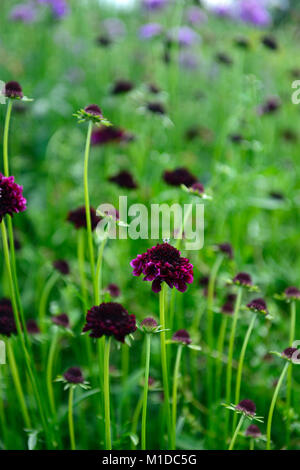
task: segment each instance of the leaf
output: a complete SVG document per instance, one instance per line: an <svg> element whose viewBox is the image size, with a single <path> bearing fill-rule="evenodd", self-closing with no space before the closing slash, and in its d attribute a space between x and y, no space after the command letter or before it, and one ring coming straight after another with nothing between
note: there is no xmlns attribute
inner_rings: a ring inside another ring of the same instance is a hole
<svg viewBox="0 0 300 470"><path fill-rule="evenodd" d="M36 446L37 442L38 431L36 430L29 432L28 441L28 449L30 450L34 450Z"/></svg>

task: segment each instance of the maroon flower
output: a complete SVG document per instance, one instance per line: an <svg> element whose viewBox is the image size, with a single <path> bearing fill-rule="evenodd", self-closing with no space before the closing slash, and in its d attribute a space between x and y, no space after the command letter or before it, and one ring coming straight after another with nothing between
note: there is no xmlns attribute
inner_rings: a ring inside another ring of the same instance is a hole
<svg viewBox="0 0 300 470"><path fill-rule="evenodd" d="M10 81L5 84L5 87L4 92L6 97L11 98L19 98L19 99L23 98L23 94L21 85L18 82L14 81Z"/></svg>
<svg viewBox="0 0 300 470"><path fill-rule="evenodd" d="M180 330L179 330L173 334L172 339L174 341L185 344L191 344L191 342L192 342L189 334L186 330L182 329Z"/></svg>
<svg viewBox="0 0 300 470"><path fill-rule="evenodd" d="M234 304L232 302L228 301L226 301L221 308L221 312L226 315L233 315L234 311Z"/></svg>
<svg viewBox="0 0 300 470"><path fill-rule="evenodd" d="M227 242L219 244L218 243L217 247L219 250L221 252L226 255L231 259L233 258L233 249L231 244Z"/></svg>
<svg viewBox="0 0 300 470"><path fill-rule="evenodd" d="M254 402L248 399L243 399L237 406L236 404L236 409L243 412L243 413L254 416L256 412L256 406Z"/></svg>
<svg viewBox="0 0 300 470"><path fill-rule="evenodd" d="M100 116L98 117L103 118L103 115L101 110L98 105L94 104L93 104L86 106L84 109L85 112L93 116Z"/></svg>
<svg viewBox="0 0 300 470"><path fill-rule="evenodd" d="M193 184L197 183L197 178L193 175L186 169L182 167L169 171L168 170L164 172L163 177L166 183L172 186L179 186L183 184L184 185L188 187L192 186Z"/></svg>
<svg viewBox="0 0 300 470"><path fill-rule="evenodd" d="M65 313L61 313L63 314L56 315L51 317L52 322L56 325L59 326L63 326L61 327L68 328L70 325L69 318L67 314Z"/></svg>
<svg viewBox="0 0 300 470"><path fill-rule="evenodd" d="M287 288L286 288L284 292L286 298L289 299L293 300L300 299L300 290L296 287L292 286Z"/></svg>
<svg viewBox="0 0 300 470"><path fill-rule="evenodd" d="M83 377L81 369L78 367L72 367L68 369L63 375L64 378L67 382L75 384L83 383L84 381L84 377Z"/></svg>
<svg viewBox="0 0 300 470"><path fill-rule="evenodd" d="M72 223L73 223L76 229L85 228L87 227L86 220L86 211L84 206L77 208L76 210L70 211L67 217L67 220ZM90 207L91 222L92 230L95 230L98 224L101 219L102 218L96 215L96 211L94 208Z"/></svg>
<svg viewBox="0 0 300 470"><path fill-rule="evenodd" d="M166 112L165 108L163 104L159 102L149 102L147 105L147 109L151 112L155 114L159 114L162 115L166 114Z"/></svg>
<svg viewBox="0 0 300 470"><path fill-rule="evenodd" d="M33 335L41 333L39 327L37 323L34 319L29 319L26 324L27 331L28 333Z"/></svg>
<svg viewBox="0 0 300 470"><path fill-rule="evenodd" d="M227 293L226 300L226 301L234 303L232 302L235 302L237 296L235 296L237 295L233 293L229 293L228 295Z"/></svg>
<svg viewBox="0 0 300 470"><path fill-rule="evenodd" d="M265 301L261 298L256 298L258 299L253 299L249 304L248 302L247 307L251 310L255 312L264 313L262 314L267 314L268 312L267 306Z"/></svg>
<svg viewBox="0 0 300 470"><path fill-rule="evenodd" d="M180 256L180 252L174 247L167 243L159 244L147 250L147 252L137 256L137 258L131 261L131 265L134 269L132 275L139 276L144 273L144 281L152 281L152 292L160 292L162 282L166 282L170 288L174 287L181 292L185 292L187 288L187 283L189 284L193 282L193 267L189 260Z"/></svg>
<svg viewBox="0 0 300 470"><path fill-rule="evenodd" d="M300 350L296 348L291 347L287 347L282 353L282 356L287 359L292 359L295 353L297 352L296 358L299 360L300 360Z"/></svg>
<svg viewBox="0 0 300 470"><path fill-rule="evenodd" d="M114 336L115 339L123 343L126 335L133 333L136 329L136 324L135 315L130 315L121 304L112 302L103 303L98 306L94 306L87 312L86 323L83 329L84 332L92 330L89 336L96 338L99 338L103 336Z"/></svg>
<svg viewBox="0 0 300 470"><path fill-rule="evenodd" d="M115 284L112 283L107 286L108 293L109 291L110 296L115 298L120 296L120 288Z"/></svg>
<svg viewBox="0 0 300 470"><path fill-rule="evenodd" d="M131 81L125 80L119 80L115 82L112 89L112 94L114 94L114 95L126 93L130 91L134 88L134 86Z"/></svg>
<svg viewBox="0 0 300 470"><path fill-rule="evenodd" d="M281 102L279 98L275 96L269 98L259 107L258 111L260 115L268 114L272 114L276 112L280 107L281 106Z"/></svg>
<svg viewBox="0 0 300 470"><path fill-rule="evenodd" d="M123 188L132 189L136 189L137 185L134 180L133 177L130 172L129 172L125 170L121 171L117 174L109 178L109 181L116 183L119 186Z"/></svg>
<svg viewBox="0 0 300 470"><path fill-rule="evenodd" d="M23 196L22 192L24 188L15 183L13 176L7 177L3 176L0 172L0 223L5 215L13 216L14 213L22 212L26 210L26 200Z"/></svg>
<svg viewBox="0 0 300 470"><path fill-rule="evenodd" d="M17 333L12 306L11 302L10 300L6 298L2 298L1 300L0 298L0 335L3 335L9 337L13 334Z"/></svg>
<svg viewBox="0 0 300 470"><path fill-rule="evenodd" d="M158 324L155 319L151 317L147 317L142 321L140 325L142 328L146 333L150 333L154 331L158 326Z"/></svg>
<svg viewBox="0 0 300 470"><path fill-rule="evenodd" d="M68 275L70 272L70 270L68 262L64 260L60 259L53 262L53 267L57 270L62 274L64 275Z"/></svg>
<svg viewBox="0 0 300 470"><path fill-rule="evenodd" d="M91 145L104 145L110 143L119 143L128 142L134 139L134 135L130 134L122 129L114 126L103 126L94 130L93 130L91 138Z"/></svg>
<svg viewBox="0 0 300 470"><path fill-rule="evenodd" d="M192 184L190 188L191 192L195 193L196 194L202 195L203 194L205 189L204 188L203 184L199 182L195 182L197 183Z"/></svg>
<svg viewBox="0 0 300 470"><path fill-rule="evenodd" d="M249 425L245 432L246 437L257 438L261 436L261 432L258 426L254 424L250 424L252 425Z"/></svg>
<svg viewBox="0 0 300 470"><path fill-rule="evenodd" d="M266 35L267 36L263 36L261 40L262 44L269 49L273 50L274 51L278 49L278 44L276 39L274 36Z"/></svg>
<svg viewBox="0 0 300 470"><path fill-rule="evenodd" d="M250 286L252 285L252 281L251 277L248 273L242 272L240 272L234 277L233 282L234 283L238 285L245 286Z"/></svg>

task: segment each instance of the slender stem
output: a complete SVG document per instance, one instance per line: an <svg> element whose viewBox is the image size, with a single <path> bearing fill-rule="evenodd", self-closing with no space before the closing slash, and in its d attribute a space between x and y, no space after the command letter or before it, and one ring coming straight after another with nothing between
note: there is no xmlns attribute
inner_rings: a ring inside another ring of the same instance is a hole
<svg viewBox="0 0 300 470"><path fill-rule="evenodd" d="M46 331L45 330L45 326L46 310L49 297L52 289L57 281L59 277L59 273L56 271L54 271L45 284L44 288L41 295L39 306L38 319L39 317L39 325L42 332Z"/></svg>
<svg viewBox="0 0 300 470"><path fill-rule="evenodd" d="M5 445L6 445L6 435L7 425L5 413L4 404L4 400L2 394L0 394L0 418L2 435L2 439ZM0 387L0 391L1 393L2 386L2 382L3 376L1 368L1 364L0 367L0 378L1 382Z"/></svg>
<svg viewBox="0 0 300 470"><path fill-rule="evenodd" d="M240 355L238 366L236 384L235 395L235 399L234 403L237 404L239 403L240 395L241 383L243 368L244 361L245 355L249 340L250 337L258 314L254 314L248 328L247 332L245 336ZM235 412L233 420L233 429L235 428L237 420L237 415Z"/></svg>
<svg viewBox="0 0 300 470"><path fill-rule="evenodd" d="M169 386L168 379L167 356L166 351L166 340L165 331L160 332L161 344L161 353L162 371L163 381L164 397L165 409L167 416L168 435L170 439L172 429L171 425L170 404ZM163 282L161 291L159 295L160 313L160 325L164 331L166 327L165 322L165 300L166 286Z"/></svg>
<svg viewBox="0 0 300 470"><path fill-rule="evenodd" d="M76 450L75 437L74 429L73 410L73 401L74 391L74 387L71 386L69 390L68 410L68 418L69 430L70 438L71 450Z"/></svg>
<svg viewBox="0 0 300 470"><path fill-rule="evenodd" d="M84 244L84 240L85 232L82 230L78 230L77 249L78 266L80 279L81 291L83 302L83 306L86 311L88 306L87 294L86 277L84 263L85 263L84 252L85 247Z"/></svg>
<svg viewBox="0 0 300 470"><path fill-rule="evenodd" d="M171 446L171 450L175 450L176 448L176 432L177 410L177 395L178 385L179 371L182 352L183 345L181 343L178 347L177 352L175 363L174 374L173 382L172 403L172 431Z"/></svg>
<svg viewBox="0 0 300 470"><path fill-rule="evenodd" d="M151 340L151 336L150 334L146 334L146 353L145 370L144 385L143 398L142 421L141 444L141 446L142 450L146 450L146 424L147 408L148 386L149 378L150 358Z"/></svg>
<svg viewBox="0 0 300 470"><path fill-rule="evenodd" d="M271 448L271 434L272 420L275 407L279 392L286 373L290 364L288 363L290 362L286 362L279 379L274 392L271 403L268 416L267 425L267 439L266 450L270 450Z"/></svg>
<svg viewBox="0 0 300 470"><path fill-rule="evenodd" d="M233 450L234 445L239 432L245 418L246 417L242 414L240 418L239 422L236 428L233 436L230 443L228 450Z"/></svg>
<svg viewBox="0 0 300 470"><path fill-rule="evenodd" d="M55 417L56 413L55 400L54 396L53 385L53 364L56 350L58 337L57 333L56 332L53 336L49 351L46 372L46 379L48 395L50 406L51 412Z"/></svg>
<svg viewBox="0 0 300 470"><path fill-rule="evenodd" d="M102 266L103 254L107 238L104 238L101 243L99 248L97 262L95 276L95 285L96 289L95 294L95 304L98 305L101 301L102 278Z"/></svg>
<svg viewBox="0 0 300 470"><path fill-rule="evenodd" d="M90 121L88 125L88 129L87 133L84 158L84 193L86 216L87 233L88 241L88 246L90 262L91 272L91 276L93 284L94 292L94 297L96 294L95 267L94 250L93 244L92 229L90 209L89 193L88 182L88 164L89 160L90 144L92 128L92 122Z"/></svg>
<svg viewBox="0 0 300 470"><path fill-rule="evenodd" d="M25 425L29 430L31 427L31 421L27 409L27 407L21 383L20 377L18 371L17 365L12 347L10 341L7 341L7 351L10 368L16 391L20 405Z"/></svg>
<svg viewBox="0 0 300 470"><path fill-rule="evenodd" d="M216 369L216 401L220 401L219 400L221 396L221 387L222 383L221 379L223 364L223 355L225 339L228 321L228 315L224 314L222 320L220 328L220 330L217 343L217 347L218 355Z"/></svg>
<svg viewBox="0 0 300 470"><path fill-rule="evenodd" d="M254 450L254 445L255 443L253 438L251 438L250 441L249 450Z"/></svg>
<svg viewBox="0 0 300 470"><path fill-rule="evenodd" d="M109 374L109 363L110 349L111 337L105 337L104 361L104 396L105 418L105 440L106 450L112 450L111 437L110 412L110 397Z"/></svg>
<svg viewBox="0 0 300 470"><path fill-rule="evenodd" d="M4 128L3 147L3 156L4 174L5 176L9 176L9 170L8 151L8 142L9 128L11 115L12 107L12 100L8 99Z"/></svg>
<svg viewBox="0 0 300 470"><path fill-rule="evenodd" d="M140 414L142 409L143 403L143 393L142 393L138 401L135 409L133 414L132 421L131 432L132 434L136 434L137 432L138 422ZM132 450L136 447L132 441L131 448Z"/></svg>
<svg viewBox="0 0 300 470"><path fill-rule="evenodd" d="M236 329L238 318L242 297L242 287L239 287L235 305L229 342L228 359L226 374L226 403L230 404L231 398L232 372L232 368L233 356L235 337ZM225 427L226 437L228 433L229 419L229 412L226 415Z"/></svg>
<svg viewBox="0 0 300 470"><path fill-rule="evenodd" d="M287 418L286 425L287 423L286 445L288 449L290 445L291 429L291 415L290 410L292 403L292 372L293 368L291 363L287 373L287 387L286 410L286 414ZM295 339L296 317L296 302L292 300L291 305L291 309L290 314L291 312L290 329L289 344L292 348L293 343Z"/></svg>

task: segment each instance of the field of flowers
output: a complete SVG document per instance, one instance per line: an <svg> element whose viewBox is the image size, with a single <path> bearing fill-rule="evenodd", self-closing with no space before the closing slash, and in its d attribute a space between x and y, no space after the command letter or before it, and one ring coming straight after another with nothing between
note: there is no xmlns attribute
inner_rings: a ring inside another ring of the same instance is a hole
<svg viewBox="0 0 300 470"><path fill-rule="evenodd" d="M300 450L300 310L300 179L299 150L300 108L298 104L300 13L296 2L165 0L0 0L0 146L0 254L0 449L7 450L152 450ZM171 216L171 232L160 230L157 238L148 229L153 221L151 210L156 205L190 207L178 227ZM188 219L200 230L200 243L190 248L188 236ZM146 218L137 219L134 203L146 209ZM119 204L125 199L129 214ZM204 230L198 218L203 214ZM114 226L117 236L110 236Z"/></svg>

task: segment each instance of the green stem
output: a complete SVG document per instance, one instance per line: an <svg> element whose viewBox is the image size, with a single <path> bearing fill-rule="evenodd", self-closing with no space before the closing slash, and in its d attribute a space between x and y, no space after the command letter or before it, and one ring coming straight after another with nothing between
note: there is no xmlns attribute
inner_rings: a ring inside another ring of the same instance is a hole
<svg viewBox="0 0 300 470"><path fill-rule="evenodd" d="M46 331L45 330L45 326L46 310L48 301L50 294L51 291L57 281L59 277L59 273L56 271L54 271L45 284L44 288L41 295L39 306L38 319L39 317L39 325L42 332Z"/></svg>
<svg viewBox="0 0 300 470"><path fill-rule="evenodd" d="M97 262L95 276L95 285L96 289L95 294L95 304L98 305L101 303L101 299L102 281L102 266L103 254L107 238L104 238L101 243L99 248Z"/></svg>
<svg viewBox="0 0 300 470"><path fill-rule="evenodd" d="M8 150L8 142L9 128L11 115L12 107L12 100L8 98L8 101L5 120L4 130L3 145L3 154L4 174L5 176L9 176L9 171Z"/></svg>
<svg viewBox="0 0 300 470"><path fill-rule="evenodd" d="M177 395L178 385L179 371L182 352L183 345L181 343L178 347L175 363L174 374L173 382L172 403L172 429L171 446L171 450L175 450L176 448L176 432L177 410Z"/></svg>
<svg viewBox="0 0 300 470"><path fill-rule="evenodd" d="M2 435L2 439L4 443L4 448L6 448L6 435L7 425L5 413L4 404L4 399L2 393L1 394L2 388L2 382L3 376L1 368L1 364L0 366L0 378L1 382L0 387L0 419Z"/></svg>
<svg viewBox="0 0 300 470"><path fill-rule="evenodd" d="M141 444L141 446L142 450L146 450L146 426L147 406L148 388L149 376L150 360L151 338L150 334L146 334L146 353L145 370L144 385L143 398L142 421Z"/></svg>
<svg viewBox="0 0 300 470"><path fill-rule="evenodd" d="M131 433L135 435L137 432L138 423L140 414L142 409L143 403L143 395L142 393L138 401L135 409L133 415L132 420ZM132 441L131 447L131 451L132 450L136 447Z"/></svg>
<svg viewBox="0 0 300 470"><path fill-rule="evenodd" d="M234 445L239 432L245 418L244 414L243 416L242 414L238 424L236 428L233 436L230 443L228 450L233 450Z"/></svg>
<svg viewBox="0 0 300 470"><path fill-rule="evenodd" d="M266 450L270 450L271 448L271 436L272 420L275 407L279 392L286 373L290 364L288 363L290 362L286 362L275 389L271 403L267 422L267 439Z"/></svg>
<svg viewBox="0 0 300 470"><path fill-rule="evenodd" d="M18 398L20 404L21 410L26 428L31 429L31 421L27 409L25 398L23 392L20 378L15 358L12 347L10 341L7 341L7 351L10 368L16 391Z"/></svg>
<svg viewBox="0 0 300 470"><path fill-rule="evenodd" d="M48 357L46 372L46 379L48 395L50 406L51 412L54 417L56 414L55 400L54 396L53 385L53 364L56 350L58 337L57 333L54 333L50 347Z"/></svg>
<svg viewBox="0 0 300 470"><path fill-rule="evenodd" d="M245 355L249 340L250 337L258 314L254 314L248 328L247 332L245 336L240 355L238 366L236 384L235 395L235 399L234 403L237 404L239 403L240 399L241 380L242 378L243 367ZM233 420L233 429L235 428L237 420L237 415L235 412Z"/></svg>
<svg viewBox="0 0 300 470"><path fill-rule="evenodd" d="M109 374L109 363L110 349L111 337L105 337L104 360L104 396L105 418L105 440L106 450L112 450L111 437L110 412L110 397Z"/></svg>
<svg viewBox="0 0 300 470"><path fill-rule="evenodd" d="M86 277L84 263L85 265L84 248L85 250L84 241L85 232L82 230L78 230L77 249L78 266L79 272L81 289L81 293L83 301L83 306L86 312L88 305L87 294Z"/></svg>
<svg viewBox="0 0 300 470"><path fill-rule="evenodd" d="M88 240L88 246L90 262L92 283L93 281L94 297L96 294L97 289L96 287L95 272L95 268L94 249L93 244L92 229L90 209L89 193L88 182L88 167L90 148L90 144L92 128L92 122L90 121L88 125L88 129L87 133L84 158L84 195L86 215L87 234Z"/></svg>
<svg viewBox="0 0 300 470"><path fill-rule="evenodd" d="M172 431L170 409L170 397L169 393L168 372L167 363L166 344L166 340L165 331L160 332L161 344L161 358L162 368L163 384L164 396L165 410L167 417L168 436L170 438ZM160 316L160 324L163 331L166 327L165 322L165 302L166 286L163 282L162 288L159 294Z"/></svg>
<svg viewBox="0 0 300 470"><path fill-rule="evenodd" d="M73 410L73 404L74 388L72 385L69 390L68 410L68 421L70 438L71 450L76 450L75 437L74 429Z"/></svg>
<svg viewBox="0 0 300 470"><path fill-rule="evenodd" d="M239 287L235 305L229 342L228 359L226 374L226 402L228 405L231 401L231 396L232 374L232 368L233 356L235 337L236 329L238 318L242 297L242 287ZM228 433L229 419L229 412L226 415L225 427L226 437Z"/></svg>
<svg viewBox="0 0 300 470"><path fill-rule="evenodd" d="M286 444L287 450L290 445L291 429L291 415L290 410L292 403L292 364L289 365L287 376L287 388L286 409L286 413L287 419L286 423L287 425ZM295 339L296 319L296 302L292 300L291 305L291 312L290 329L289 344L292 348L293 343Z"/></svg>
<svg viewBox="0 0 300 470"><path fill-rule="evenodd" d="M220 328L220 330L217 343L217 347L218 355L216 369L216 401L218 402L221 396L221 387L222 383L221 378L223 366L223 357L224 349L225 337L227 328L228 320L228 315L224 314L222 320Z"/></svg>
<svg viewBox="0 0 300 470"><path fill-rule="evenodd" d="M249 450L254 450L254 445L255 443L253 437L252 439L251 437L250 442Z"/></svg>

